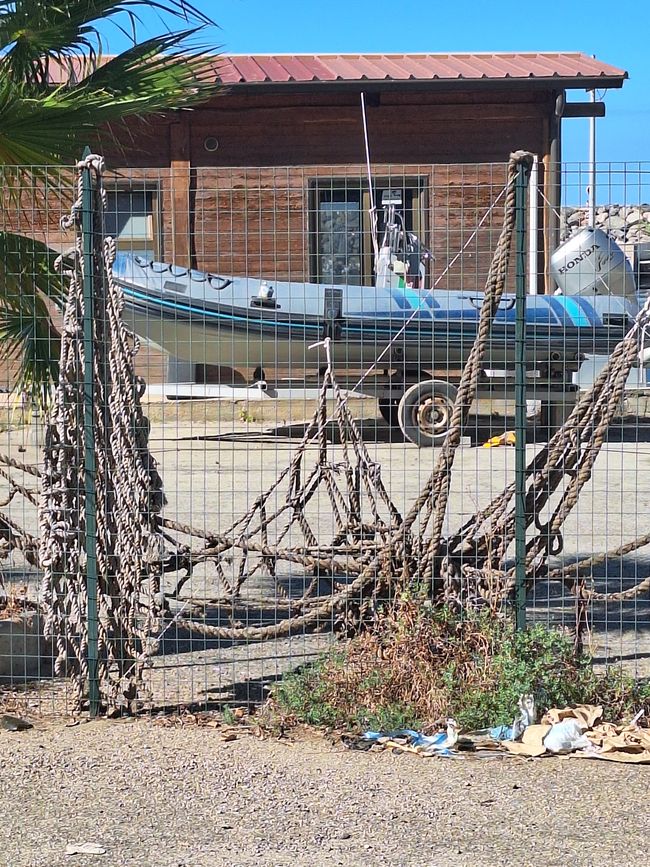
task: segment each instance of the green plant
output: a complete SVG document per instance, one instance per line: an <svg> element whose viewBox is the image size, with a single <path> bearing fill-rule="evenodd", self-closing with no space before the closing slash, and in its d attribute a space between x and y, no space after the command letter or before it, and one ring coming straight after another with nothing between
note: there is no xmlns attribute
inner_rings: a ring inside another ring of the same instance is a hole
<svg viewBox="0 0 650 867"><path fill-rule="evenodd" d="M538 704L548 707L580 703L593 693L594 674L588 658L575 658L572 638L564 632L538 624L522 632L516 632L506 624L500 632L498 644L493 646L491 655L486 661L489 670L488 683L451 694L450 710L464 729L478 728L490 724L497 725L511 723L518 698L523 692L536 695ZM448 678L450 684L454 679Z"/></svg>
<svg viewBox="0 0 650 867"><path fill-rule="evenodd" d="M222 713L223 717L223 721L228 725L233 725L238 721L233 711L229 706L225 706Z"/></svg>
<svg viewBox="0 0 650 867"><path fill-rule="evenodd" d="M614 668L597 674L588 656L575 657L572 637L565 631L539 624L517 633L509 620L487 612L467 614L460 619L448 609L425 606L417 592L402 593L395 606L381 617L375 629L352 640L343 649L331 652L313 664L284 677L272 695L271 704L285 719L320 726L388 730L402 727L431 729L449 714L454 716L464 731L512 722L521 693L534 693L541 708L589 703L604 705L606 718L617 719L644 706L650 711L650 685L641 685Z"/></svg>
<svg viewBox="0 0 650 867"><path fill-rule="evenodd" d="M286 675L279 684L274 693L280 707L298 721L317 726L333 726L339 721L340 711L328 702L328 674L338 663L337 656L333 654L313 664Z"/></svg>
<svg viewBox="0 0 650 867"><path fill-rule="evenodd" d="M207 99L218 87L204 73L207 58L214 59L214 53L193 41L212 21L186 0L66 0L58 3L47 0L0 1L0 176L3 186L6 229L23 213L38 210L51 194L65 186L55 166L75 165L85 144L99 145L114 138L114 130L125 118L146 116L170 109L185 109ZM8 230L0 233L0 342L4 357L18 362L17 392L26 392L36 404L46 404L51 386L58 379L59 334L52 318L52 308L61 308L65 290L61 274L53 265L58 254L40 242ZM139 40L139 11L153 8L159 17L162 34ZM105 55L106 30L111 26L131 40L128 49L114 56Z"/></svg>

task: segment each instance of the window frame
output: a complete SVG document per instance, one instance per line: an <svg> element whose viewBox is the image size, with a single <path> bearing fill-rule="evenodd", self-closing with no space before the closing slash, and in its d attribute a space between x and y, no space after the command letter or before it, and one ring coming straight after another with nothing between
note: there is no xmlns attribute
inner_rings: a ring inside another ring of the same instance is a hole
<svg viewBox="0 0 650 867"><path fill-rule="evenodd" d="M113 196L117 197L124 194L142 194L145 198L150 195L151 199L150 212L145 214L145 218L150 227L150 237L135 238L121 238L116 232L114 236L117 251L132 253L139 256L143 251L137 248L141 246L148 247L146 242L150 241L152 251L145 254L155 260L159 260L163 257L161 194L160 186L158 182L151 183L146 180L138 181L129 181L117 180L111 185L106 185L107 197ZM116 207L112 213L116 215L116 226L120 224L117 215L123 213ZM107 212L109 210L107 201Z"/></svg>
<svg viewBox="0 0 650 867"><path fill-rule="evenodd" d="M374 252L371 241L370 192L367 179L361 175L347 176L335 176L329 177L316 177L310 180L307 200L308 212L308 241L309 277L312 282L323 283L328 281L319 272L319 234L318 224L322 192L337 190L351 190L360 195L361 231L362 236L361 251L361 280L359 285L374 285L375 277L373 267ZM373 189L376 211L381 212L381 193L387 189L399 189L404 194L407 190L412 192L412 203L410 208L411 224L410 229L418 235L424 246L428 246L426 241L428 205L428 195L430 187L430 179L429 175L406 174L397 178L388 173L373 179Z"/></svg>

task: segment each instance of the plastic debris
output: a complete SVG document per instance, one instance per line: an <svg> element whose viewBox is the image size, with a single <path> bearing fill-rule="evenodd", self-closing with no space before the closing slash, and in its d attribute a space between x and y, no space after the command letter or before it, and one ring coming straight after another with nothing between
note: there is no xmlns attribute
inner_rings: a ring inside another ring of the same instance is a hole
<svg viewBox="0 0 650 867"><path fill-rule="evenodd" d="M79 844L67 844L65 852L65 856L80 855L102 855L106 854L106 849L98 844L90 843L83 843Z"/></svg>
<svg viewBox="0 0 650 867"><path fill-rule="evenodd" d="M568 718L551 726L550 730L544 738L543 743L547 751L558 754L561 753L569 753L577 750L594 748L585 734L585 729L580 721L574 718Z"/></svg>
<svg viewBox="0 0 650 867"><path fill-rule="evenodd" d="M431 736L409 729L404 729L385 732L365 731L361 740L368 742L371 747L373 743L383 748L394 748L416 753L422 756L451 756L455 754L454 748L457 743L460 728L455 720L449 718L447 722L447 730Z"/></svg>
<svg viewBox="0 0 650 867"><path fill-rule="evenodd" d="M497 742L512 740L517 741L521 739L527 727L536 723L537 719L537 711L534 696L531 694L522 694L518 700L518 708L519 712L510 726L504 724L497 726L470 733L470 736L486 736Z"/></svg>
<svg viewBox="0 0 650 867"><path fill-rule="evenodd" d="M485 733L492 739L496 741L506 741L513 740L513 726L501 725L485 730Z"/></svg>
<svg viewBox="0 0 650 867"><path fill-rule="evenodd" d="M409 752L425 757L434 756L489 758L506 758L508 754L529 757L551 756L561 754L579 758L592 758L619 762L650 764L650 730L641 728L638 723L643 714L639 713L628 723L598 723L603 711L601 706L583 705L572 708L553 708L546 713L541 723L537 724L535 703L532 695L522 695L518 701L519 713L511 726L503 725L472 732L459 737L459 727L453 719L448 720L447 730L429 736L409 728L384 732L367 731L360 737L342 737L342 743L350 749L365 751L390 751L394 753Z"/></svg>
<svg viewBox="0 0 650 867"><path fill-rule="evenodd" d="M537 711L534 696L531 694L522 694L518 701L519 714L513 721L510 740L520 740L527 728L537 722Z"/></svg>
<svg viewBox="0 0 650 867"><path fill-rule="evenodd" d="M525 732L520 743L511 741L502 744L509 752L530 757L561 753L578 758L588 758L628 763L650 764L650 731L639 727L638 722L641 717L637 714L631 723L597 723L602 715L603 708L599 706L583 705L574 708L552 709L545 715L542 724L529 726Z"/></svg>

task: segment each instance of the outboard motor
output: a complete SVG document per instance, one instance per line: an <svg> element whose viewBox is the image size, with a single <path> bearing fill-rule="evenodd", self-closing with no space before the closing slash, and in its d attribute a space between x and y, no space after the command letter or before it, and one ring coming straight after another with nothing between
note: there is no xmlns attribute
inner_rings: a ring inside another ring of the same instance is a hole
<svg viewBox="0 0 650 867"><path fill-rule="evenodd" d="M627 329L631 326L639 310L639 301L633 269L624 253L615 241L601 229L586 227L559 247L552 255L550 265L551 273L559 288L556 294L585 297L604 325L622 325ZM589 388L607 362L607 356L587 355L573 381L582 389ZM628 378L628 385L633 388L645 383L645 371L633 370ZM640 345L639 363L643 366L648 363L647 353Z"/></svg>
<svg viewBox="0 0 650 867"><path fill-rule="evenodd" d="M621 296L636 304L637 298L633 270L624 253L614 240L602 230L587 227L561 245L552 255L550 265L551 273L562 295L598 295Z"/></svg>

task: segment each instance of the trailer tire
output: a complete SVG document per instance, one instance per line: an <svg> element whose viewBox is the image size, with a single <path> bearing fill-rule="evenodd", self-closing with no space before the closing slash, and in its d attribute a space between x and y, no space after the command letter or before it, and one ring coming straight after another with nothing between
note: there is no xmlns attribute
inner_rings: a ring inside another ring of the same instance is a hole
<svg viewBox="0 0 650 867"><path fill-rule="evenodd" d="M419 447L430 447L443 444L448 431L457 391L455 387L447 382L439 380L425 380L410 387L401 398L398 409L398 417L399 425L405 438Z"/></svg>
<svg viewBox="0 0 650 867"><path fill-rule="evenodd" d="M378 409L382 418L387 424L390 429L399 428L399 408L400 398L396 397L391 398L378 398Z"/></svg>

